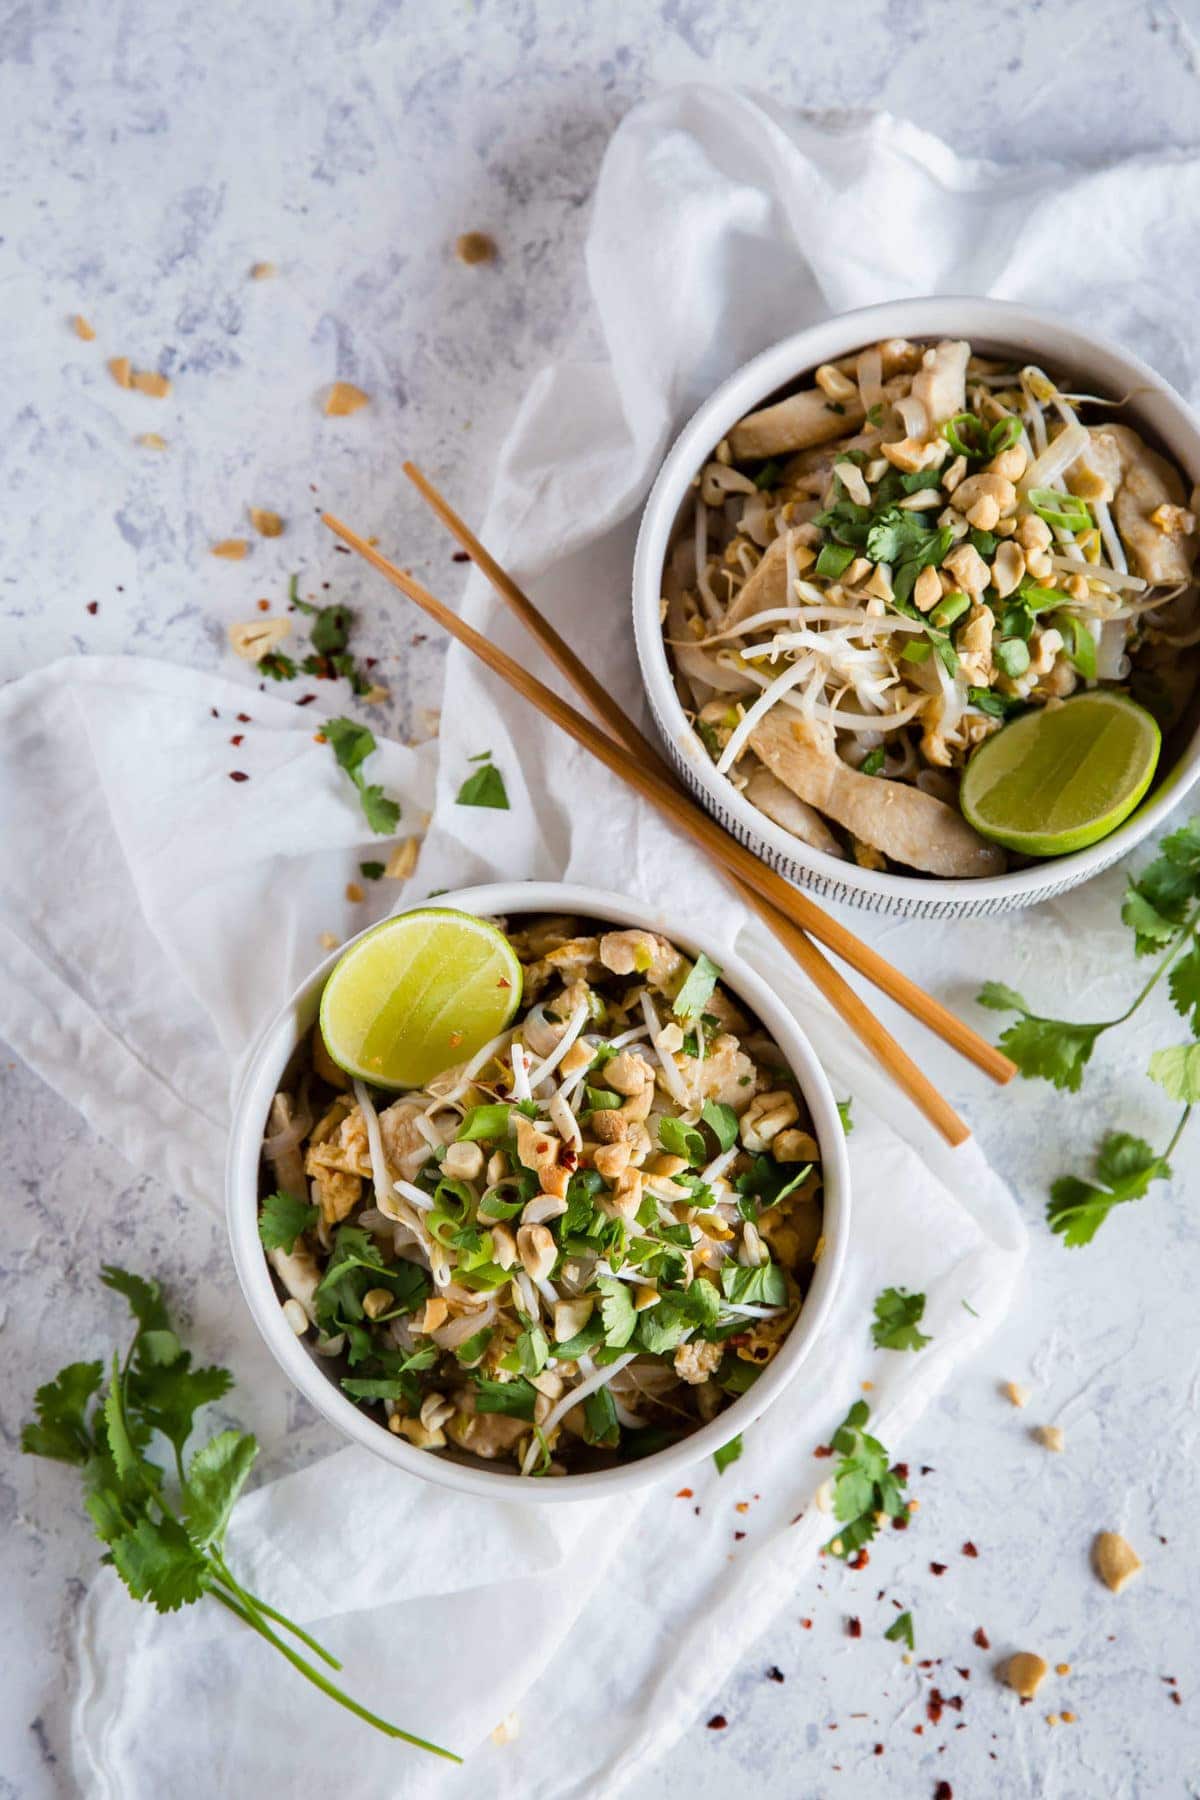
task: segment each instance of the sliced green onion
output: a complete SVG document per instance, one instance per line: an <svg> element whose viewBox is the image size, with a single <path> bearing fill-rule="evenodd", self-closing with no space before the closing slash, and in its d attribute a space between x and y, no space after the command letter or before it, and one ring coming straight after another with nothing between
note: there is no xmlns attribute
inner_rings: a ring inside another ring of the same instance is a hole
<svg viewBox="0 0 1200 1800"><path fill-rule="evenodd" d="M970 609L971 599L963 592L953 592L946 595L934 606L929 615L930 623L940 629L945 630Z"/></svg>
<svg viewBox="0 0 1200 1800"><path fill-rule="evenodd" d="M868 752L859 767L859 772L869 776L878 776L885 765L885 751L880 747L876 747Z"/></svg>
<svg viewBox="0 0 1200 1800"><path fill-rule="evenodd" d="M836 580L843 574L855 557L855 550L851 547L834 544L825 544L818 555L814 572L818 576Z"/></svg>
<svg viewBox="0 0 1200 1800"><path fill-rule="evenodd" d="M1033 582L1027 581L1022 583L1019 593L1019 602L1033 614L1049 607L1062 605L1064 595L1058 589L1043 587Z"/></svg>
<svg viewBox="0 0 1200 1800"><path fill-rule="evenodd" d="M968 412L960 412L942 426L943 434L957 456L980 457L987 452L987 441L982 424L975 414Z"/></svg>
<svg viewBox="0 0 1200 1800"><path fill-rule="evenodd" d="M778 485L782 472L782 466L778 460L770 459L762 465L753 480L757 489L765 491L773 488Z"/></svg>
<svg viewBox="0 0 1200 1800"><path fill-rule="evenodd" d="M937 654L944 667L952 678L957 676L959 665L958 655L952 643L948 637L940 636L932 640Z"/></svg>
<svg viewBox="0 0 1200 1800"><path fill-rule="evenodd" d="M1093 524L1090 508L1084 500L1074 495L1060 493L1052 488L1041 487L1028 490L1027 498L1036 513L1048 524L1074 533L1090 529Z"/></svg>
<svg viewBox="0 0 1200 1800"><path fill-rule="evenodd" d="M906 645L901 653L901 659L913 663L923 663L929 659L933 649L933 643L927 638L920 638Z"/></svg>
<svg viewBox="0 0 1200 1800"><path fill-rule="evenodd" d="M996 664L1005 675L1015 679L1027 672L1030 664L1030 653L1027 645L1021 638L1006 638L996 645L994 655Z"/></svg>
<svg viewBox="0 0 1200 1800"><path fill-rule="evenodd" d="M1075 615L1067 613L1054 614L1053 622L1063 634L1066 644L1068 659L1079 674L1086 680L1095 680L1097 671L1097 651L1096 642L1086 623Z"/></svg>
<svg viewBox="0 0 1200 1800"><path fill-rule="evenodd" d="M1015 444L1021 436L1021 422L1017 417L1010 415L994 423L989 432L987 447L990 455L995 456Z"/></svg>

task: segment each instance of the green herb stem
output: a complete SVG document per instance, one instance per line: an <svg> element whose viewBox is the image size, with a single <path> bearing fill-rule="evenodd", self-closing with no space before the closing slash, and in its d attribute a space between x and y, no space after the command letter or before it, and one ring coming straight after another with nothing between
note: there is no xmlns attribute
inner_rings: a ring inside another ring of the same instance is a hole
<svg viewBox="0 0 1200 1800"><path fill-rule="evenodd" d="M1136 1012L1169 968L1184 945L1193 935L1200 920L1200 903L1196 903L1179 927L1173 939L1169 940L1168 945L1157 967L1126 1011L1106 1023L1104 1029L1124 1023Z"/></svg>

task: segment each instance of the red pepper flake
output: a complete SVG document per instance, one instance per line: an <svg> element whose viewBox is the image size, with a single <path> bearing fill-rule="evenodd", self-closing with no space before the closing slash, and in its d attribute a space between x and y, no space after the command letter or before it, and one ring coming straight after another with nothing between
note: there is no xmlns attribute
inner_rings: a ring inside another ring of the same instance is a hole
<svg viewBox="0 0 1200 1800"><path fill-rule="evenodd" d="M984 1629L980 1626L973 1635L973 1642L980 1648L986 1651L990 1648L990 1641Z"/></svg>
<svg viewBox="0 0 1200 1800"><path fill-rule="evenodd" d="M862 1629L861 1620L857 1617L852 1616L847 1619L847 1635L852 1638L857 1639L862 1637Z"/></svg>
<svg viewBox="0 0 1200 1800"><path fill-rule="evenodd" d="M813 1625L812 1618L805 1617L800 1620L802 1628L806 1630L811 1630Z"/></svg>
<svg viewBox="0 0 1200 1800"><path fill-rule="evenodd" d="M296 701L296 705L300 707L307 706L316 700L317 696L311 692L302 696Z"/></svg>
<svg viewBox="0 0 1200 1800"><path fill-rule="evenodd" d="M956 1672L962 1680L970 1680L971 1676L971 1669L963 1667L957 1667Z"/></svg>
<svg viewBox="0 0 1200 1800"><path fill-rule="evenodd" d="M500 978L497 983L497 987L504 989L510 988L511 984L507 978Z"/></svg>
<svg viewBox="0 0 1200 1800"><path fill-rule="evenodd" d="M926 1714L929 1722L935 1725L939 1723L942 1717L944 1704L940 1689L932 1688L926 1707Z"/></svg>
<svg viewBox="0 0 1200 1800"><path fill-rule="evenodd" d="M712 1716L707 1722L707 1728L711 1730L724 1730L727 1726L727 1720L725 1715L719 1713Z"/></svg>
<svg viewBox="0 0 1200 1800"><path fill-rule="evenodd" d="M890 1473L902 1484L906 1484L909 1478L909 1465L904 1462L898 1462L891 1467Z"/></svg>
<svg viewBox="0 0 1200 1800"><path fill-rule="evenodd" d="M333 547L336 552L347 555L351 553L349 547L339 544L335 544Z"/></svg>
<svg viewBox="0 0 1200 1800"><path fill-rule="evenodd" d="M741 1501L735 1504L735 1510L740 1514L746 1514L749 1510L749 1502Z"/></svg>
<svg viewBox="0 0 1200 1800"><path fill-rule="evenodd" d="M265 598L260 598L257 602L257 608L262 612L268 612L270 609L270 600Z"/></svg>
<svg viewBox="0 0 1200 1800"><path fill-rule="evenodd" d="M236 770L229 772L229 777L232 781L240 783L248 780L249 776L244 772Z"/></svg>
<svg viewBox="0 0 1200 1800"><path fill-rule="evenodd" d="M1168 1685L1177 1685L1177 1681L1175 1677L1167 1675L1160 1678Z"/></svg>
<svg viewBox="0 0 1200 1800"><path fill-rule="evenodd" d="M979 1554L978 1549L972 1541L966 1541L962 1546L962 1555L971 1558L977 1558Z"/></svg>
<svg viewBox="0 0 1200 1800"><path fill-rule="evenodd" d="M219 718L219 711L214 707L210 707L210 713L213 718Z"/></svg>
<svg viewBox="0 0 1200 1800"><path fill-rule="evenodd" d="M910 1522L909 1516L906 1512L893 1517L892 1524L894 1529L902 1531L907 1529Z"/></svg>
<svg viewBox="0 0 1200 1800"><path fill-rule="evenodd" d="M824 1445L819 1445L814 1449L812 1453L815 1458L827 1458L833 1455L832 1446Z"/></svg>
<svg viewBox="0 0 1200 1800"><path fill-rule="evenodd" d="M86 609L89 614L95 615L99 609L99 601L93 600L86 604Z"/></svg>
<svg viewBox="0 0 1200 1800"><path fill-rule="evenodd" d="M743 1531L734 1531L733 1536L735 1541L741 1541L746 1537L746 1533Z"/></svg>
<svg viewBox="0 0 1200 1800"><path fill-rule="evenodd" d="M693 1495L693 1489L690 1487L685 1487L678 1490L675 1497L684 1498L691 1498Z"/></svg>
<svg viewBox="0 0 1200 1800"><path fill-rule="evenodd" d="M781 1684L785 1681L785 1677L782 1671L776 1666L772 1665L766 1672L767 1679Z"/></svg>
<svg viewBox="0 0 1200 1800"><path fill-rule="evenodd" d="M456 563L467 563L470 559L469 554L464 551L460 550L452 553L452 561Z"/></svg>
<svg viewBox="0 0 1200 1800"><path fill-rule="evenodd" d="M932 1574L936 1576L942 1576L946 1571L947 1565L936 1562L930 1562L929 1567Z"/></svg>
<svg viewBox="0 0 1200 1800"><path fill-rule="evenodd" d="M924 1726L919 1724L912 1728L915 1735L923 1735Z"/></svg>
<svg viewBox="0 0 1200 1800"><path fill-rule="evenodd" d="M860 1570L868 1565L870 1559L868 1550L864 1547L858 1553L848 1564L849 1568L853 1570Z"/></svg>
<svg viewBox="0 0 1200 1800"><path fill-rule="evenodd" d="M1181 1696L1177 1689L1172 1689L1170 1693L1170 1698L1177 1706L1182 1705L1182 1701Z"/></svg>
<svg viewBox="0 0 1200 1800"><path fill-rule="evenodd" d="M364 666L368 669L374 668L377 664L379 658L373 657L366 657L364 660Z"/></svg>
<svg viewBox="0 0 1200 1800"><path fill-rule="evenodd" d="M240 712L235 716L238 723L246 723L251 722L251 716Z"/></svg>
<svg viewBox="0 0 1200 1800"><path fill-rule="evenodd" d="M935 1789L934 1800L953 1800L953 1792L951 1784L947 1781L941 1779L937 1784Z"/></svg>
<svg viewBox="0 0 1200 1800"><path fill-rule="evenodd" d="M700 1516L701 1512L701 1507L697 1504L693 1509L695 1516Z"/></svg>
<svg viewBox="0 0 1200 1800"><path fill-rule="evenodd" d="M570 1146L564 1146L559 1155L559 1162L562 1167L572 1170L578 1165L578 1152Z"/></svg>
<svg viewBox="0 0 1200 1800"><path fill-rule="evenodd" d="M230 744L236 747L241 745L244 740L244 735L239 733L234 735L230 739Z"/></svg>

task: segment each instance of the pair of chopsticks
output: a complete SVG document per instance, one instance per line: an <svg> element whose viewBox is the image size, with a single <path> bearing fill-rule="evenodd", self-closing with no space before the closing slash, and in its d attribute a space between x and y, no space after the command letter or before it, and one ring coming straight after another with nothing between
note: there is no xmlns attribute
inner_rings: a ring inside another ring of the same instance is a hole
<svg viewBox="0 0 1200 1800"><path fill-rule="evenodd" d="M650 802L721 864L746 903L752 906L856 1035L948 1142L956 1146L970 1135L965 1123L817 947L816 938L999 1083L1016 1073L1011 1061L737 841L691 799L661 755L414 464L405 463L405 472L444 524L607 730L601 729L461 619L419 583L333 515L322 514L324 524L528 701Z"/></svg>

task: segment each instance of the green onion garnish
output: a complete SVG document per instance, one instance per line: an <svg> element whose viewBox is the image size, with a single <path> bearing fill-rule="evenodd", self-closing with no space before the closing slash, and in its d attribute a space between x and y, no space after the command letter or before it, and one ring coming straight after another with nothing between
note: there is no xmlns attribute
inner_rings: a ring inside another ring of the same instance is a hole
<svg viewBox="0 0 1200 1800"><path fill-rule="evenodd" d="M1062 493L1050 488L1040 487L1029 489L1027 496L1030 504L1038 515L1049 525L1075 533L1092 528L1093 522L1088 504L1077 496Z"/></svg>

